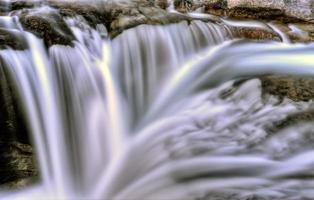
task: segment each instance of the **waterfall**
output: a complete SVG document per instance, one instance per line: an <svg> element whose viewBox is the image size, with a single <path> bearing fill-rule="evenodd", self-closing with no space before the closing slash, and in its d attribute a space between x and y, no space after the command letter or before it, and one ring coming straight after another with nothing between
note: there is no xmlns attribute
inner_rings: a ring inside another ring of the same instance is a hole
<svg viewBox="0 0 314 200"><path fill-rule="evenodd" d="M125 31L113 39L109 38L106 28L100 24L93 28L81 17L67 18L66 22L76 39L73 46L53 45L47 49L42 40L23 30L15 17L0 18L0 27L16 32L27 48L19 50L7 49L0 50L1 67L7 71L18 91L31 132L40 172L40 182L29 188L19 191L3 191L0 195L3 199L191 199L243 199L254 198L277 199L314 199L314 182L311 178L314 170L313 125L309 123L293 125L277 131L274 126L292 114L313 109L313 102L296 102L286 98L281 100L273 96L262 97L260 75L279 74L313 77L314 73L314 44L293 44L274 42L251 42L235 39L228 27L236 22L224 20L220 23L195 21L161 26L141 25ZM265 25L246 23L260 27ZM264 28L276 28L270 24Z"/></svg>

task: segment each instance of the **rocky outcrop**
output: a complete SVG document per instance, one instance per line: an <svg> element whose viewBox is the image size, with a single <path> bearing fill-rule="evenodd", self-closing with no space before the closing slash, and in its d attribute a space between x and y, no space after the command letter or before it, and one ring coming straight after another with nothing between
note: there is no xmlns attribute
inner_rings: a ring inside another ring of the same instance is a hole
<svg viewBox="0 0 314 200"><path fill-rule="evenodd" d="M205 8L206 12L211 14L230 17L241 19L261 19L278 20L287 22L306 21L313 21L314 17L314 10L313 1L305 0L195 0L194 8L203 7Z"/></svg>
<svg viewBox="0 0 314 200"><path fill-rule="evenodd" d="M298 7L306 8L310 8L311 4L307 3L297 4L300 0L294 1L282 0L278 1L266 0L256 0L252 1L244 0L174 0L173 3L176 8L183 13L166 12L166 8L170 5L167 0L162 0L150 1L146 0L126 1L105 1L92 4L81 2L71 3L73 2L51 0L46 2L49 6L56 9L32 9L41 3L38 1L33 1L17 0L10 5L14 11L11 15L18 15L24 28L29 31L34 33L40 37L44 38L45 44L48 46L55 44L71 45L73 40L75 39L68 27L65 25L64 18L73 17L80 15L88 22L90 26L95 27L99 24L103 24L107 29L110 37L113 38L125 30L143 24L162 25L172 23L195 20L212 21L216 23L221 23L220 19L194 18L185 13L202 7L205 12L215 15L240 19L262 19L266 22L275 20L284 24L279 27L282 31L290 36L292 41L297 41L306 42L313 41L312 30L312 23L310 23L310 14L302 11L308 15L299 15ZM258 29L250 27L230 27L236 37L261 40L265 39L279 40L278 35L272 30ZM301 24L299 30L291 29L286 22ZM13 43L12 47L18 49L21 47ZM288 7L291 5L297 5L294 7Z"/></svg>
<svg viewBox="0 0 314 200"><path fill-rule="evenodd" d="M124 30L143 24L148 24L159 25L179 22L180 21L185 20L189 21L192 20L190 17L183 15L175 13L169 13L165 10L168 4L167 1L160 0L155 2L143 1L121 2L110 2L100 3L96 5L86 5L83 3L75 3L77 4L52 1L51 0L50 5L58 9L60 13L63 17L72 17L78 15L83 16L88 23L94 28L97 24L104 24L108 31L110 36L114 37L120 33Z"/></svg>

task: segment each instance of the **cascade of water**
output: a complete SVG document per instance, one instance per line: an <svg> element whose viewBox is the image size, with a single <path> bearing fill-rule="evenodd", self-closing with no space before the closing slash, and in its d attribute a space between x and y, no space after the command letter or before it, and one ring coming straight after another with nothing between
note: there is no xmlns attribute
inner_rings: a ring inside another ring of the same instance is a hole
<svg viewBox="0 0 314 200"><path fill-rule="evenodd" d="M287 99L280 101L273 97L263 99L260 80L254 79L240 83L235 80L273 73L306 76L314 76L314 45L296 45L276 43L248 43L240 41L227 41L233 37L226 26L196 21L164 26L153 26L143 25L124 32L110 42L104 26L98 25L98 30L94 30L81 18L71 18L66 20L77 40L73 47L54 45L46 51L41 41L31 34L22 32L28 42L29 50L0 50L2 65L8 70L19 90L31 127L40 167L42 181L38 187L5 196L6 199L33 198L70 199L206 199L212 197L246 199L253 196L275 199L291 199L314 198L314 181L303 178L313 173L313 143L305 141L311 136L313 125L296 126L282 130L273 136L267 129L291 114L313 108L312 102L294 102ZM3 23L5 27L13 27L12 23ZM291 141L296 142L295 146L290 148Z"/></svg>
<svg viewBox="0 0 314 200"><path fill-rule="evenodd" d="M123 34L113 41L113 52L115 57L122 59L117 59L113 66L114 74L120 81L122 92L126 99L128 105L127 107L132 115L129 117L131 126L134 126L147 111L155 97L159 95L166 86L164 84L183 63L205 47L215 46L232 37L232 36L226 27L210 23L206 24L199 21L193 21L189 26L185 21L179 24L162 27L157 27L153 29L147 26L141 26L135 29L128 30Z"/></svg>

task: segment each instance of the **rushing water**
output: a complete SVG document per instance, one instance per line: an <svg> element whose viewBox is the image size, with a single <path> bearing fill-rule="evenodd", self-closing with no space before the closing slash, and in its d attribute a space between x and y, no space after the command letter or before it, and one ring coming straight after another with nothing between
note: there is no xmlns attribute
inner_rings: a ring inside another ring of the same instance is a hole
<svg viewBox="0 0 314 200"><path fill-rule="evenodd" d="M22 30L17 21L10 18L1 18L0 25L21 32L29 48L25 50L1 50L2 67L8 70L17 87L25 108L33 139L41 177L40 183L25 190L12 192L3 191L1 197L6 199L200 199L314 199L314 183L312 179L314 170L313 124L297 124L278 131L274 125L290 115L313 108L312 102L297 102L287 99L281 101L272 96L263 97L259 75L272 74L287 74L301 76L314 76L314 45L294 44L271 42L258 43L235 40L226 25L194 21L190 24L182 23L164 26L154 26L142 25L124 32L113 40L108 39L105 27L99 24L94 31L81 17L67 19L67 23L77 39L73 47L56 45L46 49L40 39Z"/></svg>

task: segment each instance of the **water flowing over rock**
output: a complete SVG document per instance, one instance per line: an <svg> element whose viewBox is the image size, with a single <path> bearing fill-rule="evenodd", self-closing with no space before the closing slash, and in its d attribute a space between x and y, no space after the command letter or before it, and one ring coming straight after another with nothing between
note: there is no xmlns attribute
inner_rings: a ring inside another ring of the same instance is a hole
<svg viewBox="0 0 314 200"><path fill-rule="evenodd" d="M205 199L267 199L290 200L314 198L313 166L314 160L313 104L314 48L312 41L310 23L296 16L289 18L289 25L279 18L290 15L285 9L287 1L230 1L198 2L207 11L218 8L216 15L227 15L240 9L249 19L252 11L259 11L260 17L266 19L276 13L276 21L245 21L214 16L204 13L190 12L197 7L194 1L176 1L172 2L154 1L75 3L56 1L12 1L3 9L7 16L0 18L0 41L4 40L0 52L0 108L0 129L5 132L0 137L1 162L0 185L17 188L29 186L20 190L1 190L0 197L4 199L98 199ZM175 12L174 7L180 8L183 13Z"/></svg>

